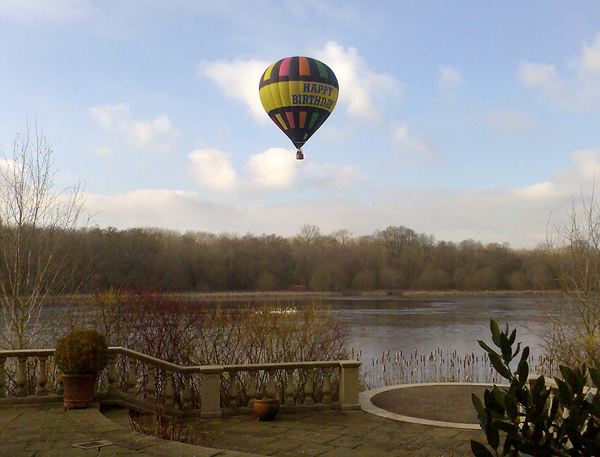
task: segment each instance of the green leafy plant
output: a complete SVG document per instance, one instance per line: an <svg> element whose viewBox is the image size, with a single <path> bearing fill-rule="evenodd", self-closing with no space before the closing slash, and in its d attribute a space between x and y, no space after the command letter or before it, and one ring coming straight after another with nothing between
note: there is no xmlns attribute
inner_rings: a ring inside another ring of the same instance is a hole
<svg viewBox="0 0 600 457"><path fill-rule="evenodd" d="M108 346L104 336L100 333L94 330L74 330L60 338L56 347L54 357L57 367L65 374L73 375L88 374L95 374L101 371L106 365L108 361Z"/></svg>
<svg viewBox="0 0 600 457"><path fill-rule="evenodd" d="M510 383L508 388L495 386L492 390L486 389L483 401L475 395L471 397L482 429L485 433L488 446L474 440L470 441L472 452L477 457L511 456L600 456L600 395L592 393L586 385L588 377L597 389L600 385L600 363L596 360L593 367L571 368L564 366L559 367L563 379L554 378L555 386L549 386L544 377L529 379L529 347L525 347L521 353L520 343L513 349L516 339L516 329L509 332L508 324L505 331L501 331L497 323L491 319L490 326L493 344L499 348L499 353L482 341L478 343L489 355L490 361L496 371ZM515 371L510 364L521 354ZM504 437L504 444L500 450L500 437Z"/></svg>

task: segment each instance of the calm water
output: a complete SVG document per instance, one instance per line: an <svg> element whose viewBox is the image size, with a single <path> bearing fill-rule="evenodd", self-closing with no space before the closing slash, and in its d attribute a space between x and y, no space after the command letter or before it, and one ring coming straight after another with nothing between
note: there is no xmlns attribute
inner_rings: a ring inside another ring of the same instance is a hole
<svg viewBox="0 0 600 457"><path fill-rule="evenodd" d="M331 307L332 312L337 313L350 325L352 336L351 347L362 352L361 360L365 361L379 357L388 350L392 353L401 351L405 354L416 351L420 354L425 355L440 348L451 351L456 350L460 356L471 352L483 353L476 340L482 339L492 346L489 328L490 319L494 319L503 327L507 323L513 328L517 325L517 340L531 347L533 354L538 353L539 339L536 335L542 329L543 317L534 297L458 297L426 298L381 297L371 298L360 297L327 299L322 302Z"/></svg>

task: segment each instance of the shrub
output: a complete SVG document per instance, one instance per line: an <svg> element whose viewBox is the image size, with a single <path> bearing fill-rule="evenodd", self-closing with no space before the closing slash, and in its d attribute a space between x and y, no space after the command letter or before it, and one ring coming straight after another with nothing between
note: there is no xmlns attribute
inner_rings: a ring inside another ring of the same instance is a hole
<svg viewBox="0 0 600 457"><path fill-rule="evenodd" d="M472 398L482 429L486 434L487 443L494 453L482 443L472 440L471 447L475 457L512 456L526 455L547 457L556 456L598 456L600 447L600 394L591 395L586 385L587 371L594 386L600 387L600 363L596 360L593 367L571 368L560 366L563 379L555 378L556 389L548 388L545 377L541 376L534 382L529 379L529 347L525 347L521 354L520 343L513 349L516 338L516 329L509 333L508 324L505 331L501 331L495 321L491 320L490 325L493 343L500 349L499 353L480 340L479 345L488 352L491 363L498 373L510 382L509 388L494 386L493 390L486 389L483 402L474 394ZM521 356L515 371L511 367L511 362L516 359L520 352ZM499 452L501 432L504 439L503 449Z"/></svg>
<svg viewBox="0 0 600 457"><path fill-rule="evenodd" d="M108 346L103 335L94 330L74 330L64 336L59 340L55 350L54 359L57 366L64 374L95 374L101 371L106 365L108 361Z"/></svg>
<svg viewBox="0 0 600 457"><path fill-rule="evenodd" d="M240 364L348 359L349 355L346 347L349 336L348 326L335 314L314 304L299 307L294 303L255 304L251 302L230 308L195 301L193 297L167 295L157 292L121 289L113 289L95 294L95 301L90 321L108 336L111 345L122 346L179 365L235 365ZM247 404L250 379L248 372L236 378L239 404ZM175 404L182 406L183 379L181 375L174 375ZM166 374L160 368L156 374L156 388L159 399L164 396ZM304 397L305 375L295 374L296 400L301 401ZM197 407L200 385L192 381L192 404ZM229 399L230 377L222 381L223 399ZM126 378L128 366L116 364L122 384ZM145 379L150 375L146 367L140 366L137 374L139 379ZM268 379L264 374L258 380L259 392L266 386ZM318 390L323 382L322 376L315 374L314 389ZM283 379L276 378L280 385ZM339 393L331 392L334 398ZM332 378L332 386L337 385Z"/></svg>

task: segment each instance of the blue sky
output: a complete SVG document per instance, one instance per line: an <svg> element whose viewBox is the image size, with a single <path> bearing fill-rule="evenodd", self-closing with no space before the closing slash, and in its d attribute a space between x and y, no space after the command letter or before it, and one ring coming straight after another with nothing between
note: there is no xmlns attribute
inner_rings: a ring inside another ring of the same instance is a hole
<svg viewBox="0 0 600 457"><path fill-rule="evenodd" d="M545 240L548 225L560 224L580 194L588 195L600 170L600 5L598 1L355 1L127 0L0 0L0 141L6 154L11 151L13 138L33 119L42 127L55 152L57 189L83 180L87 195L87 209L99 227L155 227L216 232L295 235L305 223L319 226L324 234L347 228L357 237L391 225L402 225L446 241L477 240L530 248ZM340 96L334 113L304 147L305 161L295 161L295 149L262 110L257 92L259 76L270 63L293 54L312 56L328 64L339 78Z"/></svg>

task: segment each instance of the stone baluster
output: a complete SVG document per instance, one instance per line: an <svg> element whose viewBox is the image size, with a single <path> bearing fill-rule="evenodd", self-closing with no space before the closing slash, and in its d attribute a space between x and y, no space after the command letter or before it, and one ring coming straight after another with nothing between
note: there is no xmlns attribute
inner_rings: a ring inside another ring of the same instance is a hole
<svg viewBox="0 0 600 457"><path fill-rule="evenodd" d="M323 392L322 390L323 395L322 404L332 404L331 389L331 383L330 379L331 375L331 368L323 368Z"/></svg>
<svg viewBox="0 0 600 457"><path fill-rule="evenodd" d="M306 368L306 381L305 385L304 390L305 397L304 402L305 405L311 405L315 402L312 395L313 393L313 380L314 368Z"/></svg>
<svg viewBox="0 0 600 457"><path fill-rule="evenodd" d="M6 358L0 358L0 398L2 398L6 396L6 377L5 368Z"/></svg>
<svg viewBox="0 0 600 457"><path fill-rule="evenodd" d="M191 378L192 374L186 373L184 375L184 390L182 395L183 405L183 409L187 411L192 409L192 401Z"/></svg>
<svg viewBox="0 0 600 457"><path fill-rule="evenodd" d="M48 391L46 385L48 380L47 373L47 357L42 355L39 359L39 371L37 381L37 387L36 396L48 396Z"/></svg>
<svg viewBox="0 0 600 457"><path fill-rule="evenodd" d="M109 356L108 385L108 391L110 395L118 391L117 383L118 377L116 366L117 362L117 354Z"/></svg>
<svg viewBox="0 0 600 457"><path fill-rule="evenodd" d="M287 368L286 371L286 386L285 395L286 393L285 404L287 406L293 406L295 403L295 393L294 374L295 368Z"/></svg>
<svg viewBox="0 0 600 457"><path fill-rule="evenodd" d="M165 404L167 408L172 408L174 405L174 395L173 376L173 372L166 370L166 376L165 399Z"/></svg>
<svg viewBox="0 0 600 457"><path fill-rule="evenodd" d="M132 358L129 358L129 366L127 384L128 386L127 393L137 395L137 391L136 387L137 383L137 367L136 360Z"/></svg>
<svg viewBox="0 0 600 457"><path fill-rule="evenodd" d="M259 371L253 370L249 372L250 380L248 391L249 401L247 406L252 407L256 398L258 394L258 389L257 385L258 381L258 372Z"/></svg>
<svg viewBox="0 0 600 457"><path fill-rule="evenodd" d="M231 408L237 408L238 404L237 397L238 397L237 378L237 372L229 372L230 385L229 388L229 403Z"/></svg>
<svg viewBox="0 0 600 457"><path fill-rule="evenodd" d="M268 370L268 381L266 393L268 397L275 397L276 395L275 380L275 376L276 370Z"/></svg>
<svg viewBox="0 0 600 457"><path fill-rule="evenodd" d="M28 389L26 383L26 367L27 357L18 357L17 374L17 381L16 379L17 388L16 397L25 397L28 393Z"/></svg>
<svg viewBox="0 0 600 457"><path fill-rule="evenodd" d="M64 393L63 376L62 372L58 371L57 372L57 379L56 392L55 392L57 396L62 396Z"/></svg>
<svg viewBox="0 0 600 457"><path fill-rule="evenodd" d="M154 401L157 397L157 393L155 377L156 377L156 368L151 366L148 366L148 380L146 385L146 389L147 397L152 398Z"/></svg>

